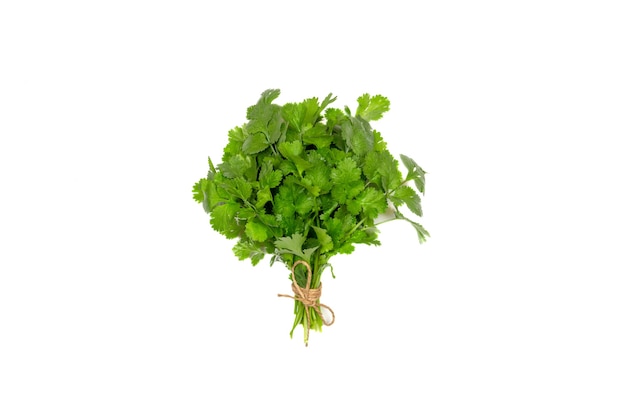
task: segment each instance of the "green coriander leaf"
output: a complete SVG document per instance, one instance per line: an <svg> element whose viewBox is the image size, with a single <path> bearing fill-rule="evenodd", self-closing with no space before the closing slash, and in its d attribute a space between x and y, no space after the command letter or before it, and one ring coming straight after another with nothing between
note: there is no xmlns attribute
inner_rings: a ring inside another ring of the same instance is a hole
<svg viewBox="0 0 626 417"><path fill-rule="evenodd" d="M267 160L262 163L261 169L259 173L259 181L260 187L273 188L277 187L280 183L282 179L283 173L279 170L274 170L272 162Z"/></svg>
<svg viewBox="0 0 626 417"><path fill-rule="evenodd" d="M321 124L317 124L317 125L305 131L302 137L303 144L310 144L315 145L317 149L329 147L333 140L333 136L327 132L326 127Z"/></svg>
<svg viewBox="0 0 626 417"><path fill-rule="evenodd" d="M242 178L237 178L233 179L227 179L219 185L232 196L240 199L247 202L250 198L252 193L252 187L251 183Z"/></svg>
<svg viewBox="0 0 626 417"><path fill-rule="evenodd" d="M356 115L361 117L367 121L377 120L381 118L384 113L389 110L390 104L389 100L387 98L380 95L376 95L372 97L368 94L364 94L357 99L358 107L356 111Z"/></svg>
<svg viewBox="0 0 626 417"><path fill-rule="evenodd" d="M374 137L368 123L362 119L352 118L351 119L344 121L341 126L342 130L342 136L349 148L353 150L356 155L362 156L373 150L374 144Z"/></svg>
<svg viewBox="0 0 626 417"><path fill-rule="evenodd" d="M416 231L418 235L419 242L422 243L426 242L428 236L429 237L430 237L429 233L423 228L423 226L418 223L411 221L410 222L412 226L413 226Z"/></svg>
<svg viewBox="0 0 626 417"><path fill-rule="evenodd" d="M304 112L304 108L300 104L292 103L286 103L282 108L282 113L283 117L288 123L290 129L293 129L297 132L301 132L303 126Z"/></svg>
<svg viewBox="0 0 626 417"><path fill-rule="evenodd" d="M278 147L279 152L286 158L294 163L300 175L306 169L311 167L311 164L301 156L303 154L304 148L302 142L296 141L292 142L285 142L281 143Z"/></svg>
<svg viewBox="0 0 626 417"><path fill-rule="evenodd" d="M257 193L257 202L255 203L255 207L260 208L264 207L267 203L272 201L272 194L269 188L270 187L262 187Z"/></svg>
<svg viewBox="0 0 626 417"><path fill-rule="evenodd" d="M260 132L258 132L248 136L243 143L242 148L243 152L250 155L258 153L266 149L270 145L267 140L266 135Z"/></svg>
<svg viewBox="0 0 626 417"><path fill-rule="evenodd" d="M400 155L402 161L405 166L408 170L407 180L413 180L415 184L417 189L424 195L425 181L425 176L426 172L411 158L405 155Z"/></svg>
<svg viewBox="0 0 626 417"><path fill-rule="evenodd" d="M302 247L306 239L301 233L297 233L293 235L288 237L283 237L276 239L275 246L282 253L288 253L299 257L303 259L308 262L310 262L310 258L312 254L316 248L310 248L303 251Z"/></svg>
<svg viewBox="0 0 626 417"><path fill-rule="evenodd" d="M370 152L365 158L363 169L365 176L372 182L382 187L387 192L399 187L402 183L402 175L398 168L398 162L387 150L379 152Z"/></svg>
<svg viewBox="0 0 626 417"><path fill-rule="evenodd" d="M355 249L354 245L350 242L346 242L340 246L336 253L343 254L351 254Z"/></svg>
<svg viewBox="0 0 626 417"><path fill-rule="evenodd" d="M193 193L193 197L196 202L201 203L204 201L204 191L206 187L207 182L207 178L203 178L198 181L198 182L194 184L192 191Z"/></svg>
<svg viewBox="0 0 626 417"><path fill-rule="evenodd" d="M387 202L384 194L378 190L368 187L359 194L355 199L348 202L348 210L353 214L357 214L361 212L367 217L373 219L383 212L387 209Z"/></svg>
<svg viewBox="0 0 626 417"><path fill-rule="evenodd" d="M319 103L317 98L313 97L305 100L300 104L303 108L304 117L303 118L303 126L309 125L313 125L315 124L320 113L320 108Z"/></svg>
<svg viewBox="0 0 626 417"><path fill-rule="evenodd" d="M272 103L280 94L280 89L266 89L261 95L261 99L260 97L259 103L263 103L268 104Z"/></svg>
<svg viewBox="0 0 626 417"><path fill-rule="evenodd" d="M323 161L316 161L312 168L305 170L305 180L310 181L310 184L318 188L320 194L324 194L329 192L332 188L331 175L331 168Z"/></svg>
<svg viewBox="0 0 626 417"><path fill-rule="evenodd" d="M325 111L325 116L329 130L332 130L336 126L340 126L347 118L344 112L339 109L334 108L330 108Z"/></svg>
<svg viewBox="0 0 626 417"><path fill-rule="evenodd" d="M255 243L243 239L238 241L233 248L233 251L239 260L251 259L252 265L256 265L264 258L265 254Z"/></svg>
<svg viewBox="0 0 626 417"><path fill-rule="evenodd" d="M268 239L272 234L270 229L265 225L259 222L254 219L246 223L245 231L247 236L254 241L262 242Z"/></svg>
<svg viewBox="0 0 626 417"><path fill-rule="evenodd" d="M222 203L227 200L222 198L217 193L215 181L207 178L205 182L202 187L203 199L202 203L204 208L205 212L209 213L217 204ZM210 174L209 178L212 176Z"/></svg>
<svg viewBox="0 0 626 417"><path fill-rule="evenodd" d="M313 226L314 231L315 231L320 248L320 253L325 253L333 249L333 240L328 234L325 229L319 227Z"/></svg>
<svg viewBox="0 0 626 417"><path fill-rule="evenodd" d="M252 161L250 157L246 155L236 154L229 158L224 162L218 165L218 169L222 172L225 177L229 178L244 177L246 171L252 167Z"/></svg>
<svg viewBox="0 0 626 417"><path fill-rule="evenodd" d="M243 229L243 223L240 224L239 220L237 218L237 214L240 209L239 203L229 202L218 205L211 210L211 218L210 223L215 230L223 234L226 238L231 239L238 237Z"/></svg>
<svg viewBox="0 0 626 417"><path fill-rule="evenodd" d="M346 158L337 163L336 168L332 169L331 174L331 178L335 184L349 184L355 181L359 181L361 178L361 169L357 165L356 161L350 157L346 157Z"/></svg>
<svg viewBox="0 0 626 417"><path fill-rule="evenodd" d="M228 137L229 141L232 141L242 143L244 142L246 136L244 131L242 127L235 127L228 132Z"/></svg>
<svg viewBox="0 0 626 417"><path fill-rule="evenodd" d="M374 144L374 151L379 152L387 150L387 145L386 143L379 132L375 130L373 130Z"/></svg>
<svg viewBox="0 0 626 417"><path fill-rule="evenodd" d="M401 186L394 192L390 199L395 206L399 206L405 203L409 209L415 214L422 217L421 201L420 197L411 187L405 186Z"/></svg>

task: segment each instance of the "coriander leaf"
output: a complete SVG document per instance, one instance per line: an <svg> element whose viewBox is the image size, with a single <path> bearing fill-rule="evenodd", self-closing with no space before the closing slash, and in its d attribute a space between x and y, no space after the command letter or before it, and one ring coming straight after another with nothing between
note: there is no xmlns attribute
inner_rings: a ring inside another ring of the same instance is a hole
<svg viewBox="0 0 626 417"><path fill-rule="evenodd" d="M414 160L407 156L401 154L400 156L403 163L408 170L407 180L413 180L415 184L417 189L424 195L425 181L425 175L426 173Z"/></svg>
<svg viewBox="0 0 626 417"><path fill-rule="evenodd" d="M206 187L207 182L207 178L201 178L199 181L194 184L192 191L194 200L199 203L202 203L204 200L204 191Z"/></svg>
<svg viewBox="0 0 626 417"><path fill-rule="evenodd" d="M260 208L264 207L266 203L271 202L272 200L272 194L269 188L270 187L262 187L257 193L257 200L255 204L255 207Z"/></svg>
<svg viewBox="0 0 626 417"><path fill-rule="evenodd" d="M319 227L313 226L314 231L315 231L320 248L320 253L325 253L329 251L333 248L333 240L328 234L325 229Z"/></svg>
<svg viewBox="0 0 626 417"><path fill-rule="evenodd" d="M254 241L261 242L265 241L272 235L271 231L268 227L254 219L246 223L245 231L247 236Z"/></svg>
<svg viewBox="0 0 626 417"><path fill-rule="evenodd" d="M271 161L265 160L262 165L259 174L259 181L260 187L273 188L277 187L280 183L283 175L281 171L273 169L273 165Z"/></svg>
<svg viewBox="0 0 626 417"><path fill-rule="evenodd" d="M304 149L302 142L298 141L292 142L285 142L281 143L278 147L279 152L286 158L294 163L300 175L307 168L311 167L311 165L308 161L301 157Z"/></svg>
<svg viewBox="0 0 626 417"><path fill-rule="evenodd" d="M405 203L409 209L415 214L422 217L421 201L420 197L411 187L405 186L401 186L394 192L390 199L395 206L399 206Z"/></svg>
<svg viewBox="0 0 626 417"><path fill-rule="evenodd" d="M280 250L281 253L289 253L300 257L308 262L310 261L310 257L313 252L316 248L310 248L303 251L302 246L307 239L300 233L296 233L291 236L287 237L282 237L276 240L275 247Z"/></svg>
<svg viewBox="0 0 626 417"><path fill-rule="evenodd" d="M367 217L373 219L386 210L387 206L385 195L380 191L370 187L368 187L358 195L355 199L348 202L348 210L355 215L361 212Z"/></svg>
<svg viewBox="0 0 626 417"><path fill-rule="evenodd" d="M280 94L280 89L266 89L261 95L261 99L260 97L259 103L264 103L269 104L273 102Z"/></svg>
<svg viewBox="0 0 626 417"><path fill-rule="evenodd" d="M282 114L284 119L288 122L289 128L293 129L298 132L301 132L303 125L304 111L303 106L296 103L286 103L282 108Z"/></svg>
<svg viewBox="0 0 626 417"><path fill-rule="evenodd" d="M201 186L202 188L203 200L202 202L205 212L210 213L213 207L220 203L226 201L220 197L217 192L215 182L211 179L207 178L205 183Z"/></svg>
<svg viewBox="0 0 626 417"><path fill-rule="evenodd" d="M398 168L398 161L386 150L379 152L370 152L365 158L363 170L367 178L371 181L382 187L384 191L388 192L401 185L402 181L402 175Z"/></svg>
<svg viewBox="0 0 626 417"><path fill-rule="evenodd" d="M333 140L333 136L326 131L326 126L319 124L307 130L303 133L302 140L303 144L310 144L315 145L317 149L329 147Z"/></svg>
<svg viewBox="0 0 626 417"><path fill-rule="evenodd" d="M386 143L379 132L375 130L373 130L374 144L374 151L379 152L387 150L387 145Z"/></svg>
<svg viewBox="0 0 626 417"><path fill-rule="evenodd" d="M242 178L237 178L233 179L226 179L219 185L232 196L240 199L247 202L250 198L252 193L252 187L251 183Z"/></svg>
<svg viewBox="0 0 626 417"><path fill-rule="evenodd" d="M266 149L269 145L266 136L262 132L258 132L248 136L245 140L242 147L243 152L250 155L258 153Z"/></svg>
<svg viewBox="0 0 626 417"><path fill-rule="evenodd" d="M426 242L428 236L429 237L430 237L429 233L423 228L423 226L418 223L411 221L409 221L416 231L418 235L419 242L422 243Z"/></svg>
<svg viewBox="0 0 626 417"><path fill-rule="evenodd" d="M227 202L214 207L211 212L211 218L210 223L215 230L223 234L226 238L231 239L238 237L243 229L243 224L241 224L237 218L237 213L240 209L239 204L232 202Z"/></svg>
<svg viewBox="0 0 626 417"><path fill-rule="evenodd" d="M239 260L251 259L252 265L256 265L264 258L265 254L255 243L243 239L238 241L233 248L233 251Z"/></svg>
<svg viewBox="0 0 626 417"><path fill-rule="evenodd" d="M239 142L242 143L244 142L246 136L244 131L242 127L235 127L228 132L228 137L229 141Z"/></svg>
<svg viewBox="0 0 626 417"><path fill-rule="evenodd" d="M361 169L357 165L356 161L350 157L346 157L346 158L337 163L336 168L332 169L331 174L331 178L335 184L348 184L361 179Z"/></svg>
<svg viewBox="0 0 626 417"><path fill-rule="evenodd" d="M246 155L236 154L229 158L225 161L218 165L219 170L228 178L244 177L245 172L252 167L252 161L250 157Z"/></svg>
<svg viewBox="0 0 626 417"><path fill-rule="evenodd" d="M330 104L336 101L337 97L333 97L332 94L333 93L329 93L322 102L320 106L319 107L319 111L320 113Z"/></svg>
<svg viewBox="0 0 626 417"><path fill-rule="evenodd" d="M385 112L389 110L390 104L389 100L387 98L380 95L376 95L372 97L368 94L364 94L357 99L358 105L356 112L356 116L360 116L367 121L376 120L380 119Z"/></svg>
<svg viewBox="0 0 626 417"><path fill-rule="evenodd" d="M284 217L290 217L297 213L303 216L309 215L314 206L314 201L313 197L308 195L305 189L304 189L293 181L282 184L274 199L274 208L276 213L280 214Z"/></svg>
<svg viewBox="0 0 626 417"><path fill-rule="evenodd" d="M315 162L313 166L305 171L305 180L310 181L310 184L318 188L320 194L324 194L329 192L332 188L331 175L331 168L322 160Z"/></svg>
<svg viewBox="0 0 626 417"><path fill-rule="evenodd" d="M334 108L330 108L325 111L325 116L327 123L327 125L330 131L336 126L340 126L347 118L345 114L339 109Z"/></svg>
<svg viewBox="0 0 626 417"><path fill-rule="evenodd" d="M353 150L356 155L362 156L373 150L374 144L374 138L370 128L366 121L355 118L348 119L341 124L342 132L342 137L350 149Z"/></svg>
<svg viewBox="0 0 626 417"><path fill-rule="evenodd" d="M418 235L418 239L420 244L425 242L428 236L429 237L430 237L429 233L424 228L421 224L417 223L406 217L401 213L397 210L395 213L396 218L404 220L410 223L416 231Z"/></svg>

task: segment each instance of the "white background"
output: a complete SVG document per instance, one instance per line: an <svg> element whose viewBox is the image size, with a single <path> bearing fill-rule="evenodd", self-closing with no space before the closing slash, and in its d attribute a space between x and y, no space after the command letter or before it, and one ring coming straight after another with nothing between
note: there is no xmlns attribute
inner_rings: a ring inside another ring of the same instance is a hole
<svg viewBox="0 0 626 417"><path fill-rule="evenodd" d="M624 160L626 96L626 16L619 1L429 2L331 2L167 2L163 1L51 2L4 1L0 11L0 416L239 416L243 415L536 416L626 416L626 302ZM210 228L207 215L191 198L191 185L207 173L206 156L219 160L228 129L245 122L245 111L266 88L281 88L278 104L333 93L339 106L352 106L360 93L383 94L391 100L391 112L373 126L381 131L394 155L409 154L428 172L422 223L433 237L422 246L407 223L381 226L382 247L363 247L334 261L337 280L325 275L323 301L334 308L338 320L303 347L301 329L291 341L292 302L275 296L289 291L288 271L281 265L254 267L233 257L232 244Z"/></svg>

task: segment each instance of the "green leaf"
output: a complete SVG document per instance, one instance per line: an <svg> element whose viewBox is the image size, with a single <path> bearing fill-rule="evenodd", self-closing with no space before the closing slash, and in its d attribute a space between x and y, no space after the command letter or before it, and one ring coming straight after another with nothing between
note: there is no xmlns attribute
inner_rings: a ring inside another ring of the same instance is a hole
<svg viewBox="0 0 626 417"><path fill-rule="evenodd" d="M273 169L273 164L270 160L266 160L261 164L261 169L259 173L259 181L260 187L273 188L277 187L280 183L283 175L281 171Z"/></svg>
<svg viewBox="0 0 626 417"><path fill-rule="evenodd" d="M210 223L215 230L223 234L226 238L231 239L238 237L243 229L243 223L240 223L237 217L237 214L240 209L239 203L229 202L218 205L211 210L211 218Z"/></svg>
<svg viewBox="0 0 626 417"><path fill-rule="evenodd" d="M415 184L417 189L424 195L425 183L425 176L426 172L411 158L405 155L400 155L402 161L405 166L408 170L407 180L413 180Z"/></svg>
<svg viewBox="0 0 626 417"><path fill-rule="evenodd" d="M318 161L310 169L305 170L305 179L309 181L311 185L318 188L320 194L324 194L329 192L332 187L331 176L331 168L327 164L322 161Z"/></svg>
<svg viewBox="0 0 626 417"><path fill-rule="evenodd" d="M418 239L420 244L426 242L426 239L431 236L428 233L421 224L417 223L406 217L401 213L397 210L395 214L396 218L404 220L410 223L418 234Z"/></svg>
<svg viewBox="0 0 626 417"><path fill-rule="evenodd" d="M350 157L346 157L346 158L337 163L336 168L332 169L331 174L331 178L335 184L349 184L353 182L361 179L361 169L357 165L356 161Z"/></svg>
<svg viewBox="0 0 626 417"><path fill-rule="evenodd" d="M255 243L243 239L238 241L233 248L233 251L239 260L244 260L250 258L252 265L256 265L264 258L265 254Z"/></svg>
<svg viewBox="0 0 626 417"><path fill-rule="evenodd" d="M415 214L422 217L421 201L420 196L411 188L407 186L401 186L394 192L390 199L396 206L400 206L405 203L409 209Z"/></svg>
<svg viewBox="0 0 626 417"><path fill-rule="evenodd" d="M250 199L252 192L252 187L251 183L242 178L236 178L234 179L229 179L225 180L220 184L222 188L228 192L231 196L247 201Z"/></svg>
<svg viewBox="0 0 626 417"><path fill-rule="evenodd" d="M265 225L259 222L254 219L246 223L245 231L247 236L254 241L262 242L268 239L272 234L270 229Z"/></svg>
<svg viewBox="0 0 626 417"><path fill-rule="evenodd" d="M354 159L347 157L336 164L338 165L331 172L331 179L333 183L333 187L331 191L331 195L338 203L343 204L348 200L355 197L365 188L365 184L361 178L361 171Z"/></svg>
<svg viewBox="0 0 626 417"><path fill-rule="evenodd" d="M330 237L325 229L319 227L313 226L314 231L315 231L320 248L320 253L325 253L333 249L333 241L331 237Z"/></svg>
<svg viewBox="0 0 626 417"><path fill-rule="evenodd" d="M206 187L207 182L207 178L203 178L194 184L192 191L194 200L199 203L202 203L204 200L204 191Z"/></svg>
<svg viewBox="0 0 626 417"><path fill-rule="evenodd" d="M373 219L383 212L387 209L387 202L384 194L378 190L368 187L359 194L355 199L348 202L348 210L355 215L362 212L364 216Z"/></svg>
<svg viewBox="0 0 626 417"><path fill-rule="evenodd" d="M368 123L362 119L352 118L343 122L341 126L342 130L342 136L349 148L353 150L356 155L362 156L373 150L374 144L374 137Z"/></svg>
<svg viewBox="0 0 626 417"><path fill-rule="evenodd" d="M282 184L274 199L274 210L284 218L292 217L296 213L308 218L315 204L313 196L308 195L304 188L292 181Z"/></svg>
<svg viewBox="0 0 626 417"><path fill-rule="evenodd" d="M282 108L282 112L283 118L289 123L289 128L293 129L298 132L301 132L303 125L304 113L304 109L301 105L294 103L286 103Z"/></svg>
<svg viewBox="0 0 626 417"><path fill-rule="evenodd" d="M425 243L427 239L427 237L430 237L429 233L423 227L423 226L418 223L411 221L409 221L416 231L418 235L419 242L421 243Z"/></svg>
<svg viewBox="0 0 626 417"><path fill-rule="evenodd" d="M270 146L264 133L258 132L248 136L245 140L242 147L243 152L250 155L258 153L264 150Z"/></svg>
<svg viewBox="0 0 626 417"><path fill-rule="evenodd" d="M361 116L365 121L379 120L385 112L389 111L390 103L387 98L380 95L376 95L372 97L368 94L364 94L357 99L358 105L356 112L356 116Z"/></svg>
<svg viewBox="0 0 626 417"><path fill-rule="evenodd" d="M244 177L246 171L252 167L252 161L250 157L246 155L236 154L229 158L224 162L218 165L220 172L222 172L225 177L229 178Z"/></svg>
<svg viewBox="0 0 626 417"><path fill-rule="evenodd" d="M242 143L244 142L246 136L244 131L242 127L235 127L228 132L228 137L229 141L239 142Z"/></svg>
<svg viewBox="0 0 626 417"><path fill-rule="evenodd" d="M271 202L272 200L272 194L269 188L270 187L262 187L257 193L257 202L255 203L255 207L260 208L264 207L266 203Z"/></svg>
<svg viewBox="0 0 626 417"><path fill-rule="evenodd" d="M308 262L310 262L310 258L312 254L317 248L309 248L303 251L302 247L306 239L302 234L296 233L291 236L287 237L282 237L276 240L275 245L276 248L279 249L279 253L288 253L299 257L303 259Z"/></svg>
<svg viewBox="0 0 626 417"><path fill-rule="evenodd" d="M386 150L378 152L372 152L366 155L363 170L364 173L367 178L374 183L380 186L387 192L393 190L402 184L402 175L398 168L398 161Z"/></svg>
<svg viewBox="0 0 626 417"><path fill-rule="evenodd" d="M292 142L285 142L281 143L278 147L279 152L286 158L294 163L297 169L300 174L306 169L311 167L311 164L301 156L303 154L304 148L302 142L298 141Z"/></svg>
<svg viewBox="0 0 626 417"><path fill-rule="evenodd" d="M304 144L310 144L315 145L317 149L329 147L333 140L333 136L326 131L326 127L320 124L306 130L303 134L302 140Z"/></svg>
<svg viewBox="0 0 626 417"><path fill-rule="evenodd" d="M340 126L348 117L339 109L334 108L330 108L325 111L325 116L329 130L332 130L336 126Z"/></svg>

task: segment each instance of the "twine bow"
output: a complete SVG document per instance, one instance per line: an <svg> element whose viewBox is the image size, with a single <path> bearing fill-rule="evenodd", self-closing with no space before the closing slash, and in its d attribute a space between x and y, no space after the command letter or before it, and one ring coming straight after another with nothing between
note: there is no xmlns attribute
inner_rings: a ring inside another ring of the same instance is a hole
<svg viewBox="0 0 626 417"><path fill-rule="evenodd" d="M333 324L335 320L335 315L332 309L328 306L319 302L322 287L320 282L319 288L314 289L310 288L312 273L311 268L308 262L301 260L295 262L291 270L292 290L294 292L295 296L284 294L278 294L279 297L288 297L300 302L304 305L307 319L305 340L308 341L308 336L311 322L309 309L311 308L315 310L321 318L324 325L329 326ZM302 288L298 284L295 277L295 269L298 264L303 264L307 269L307 280L306 287ZM328 323L321 312L320 307L323 307L331 312L332 318Z"/></svg>

